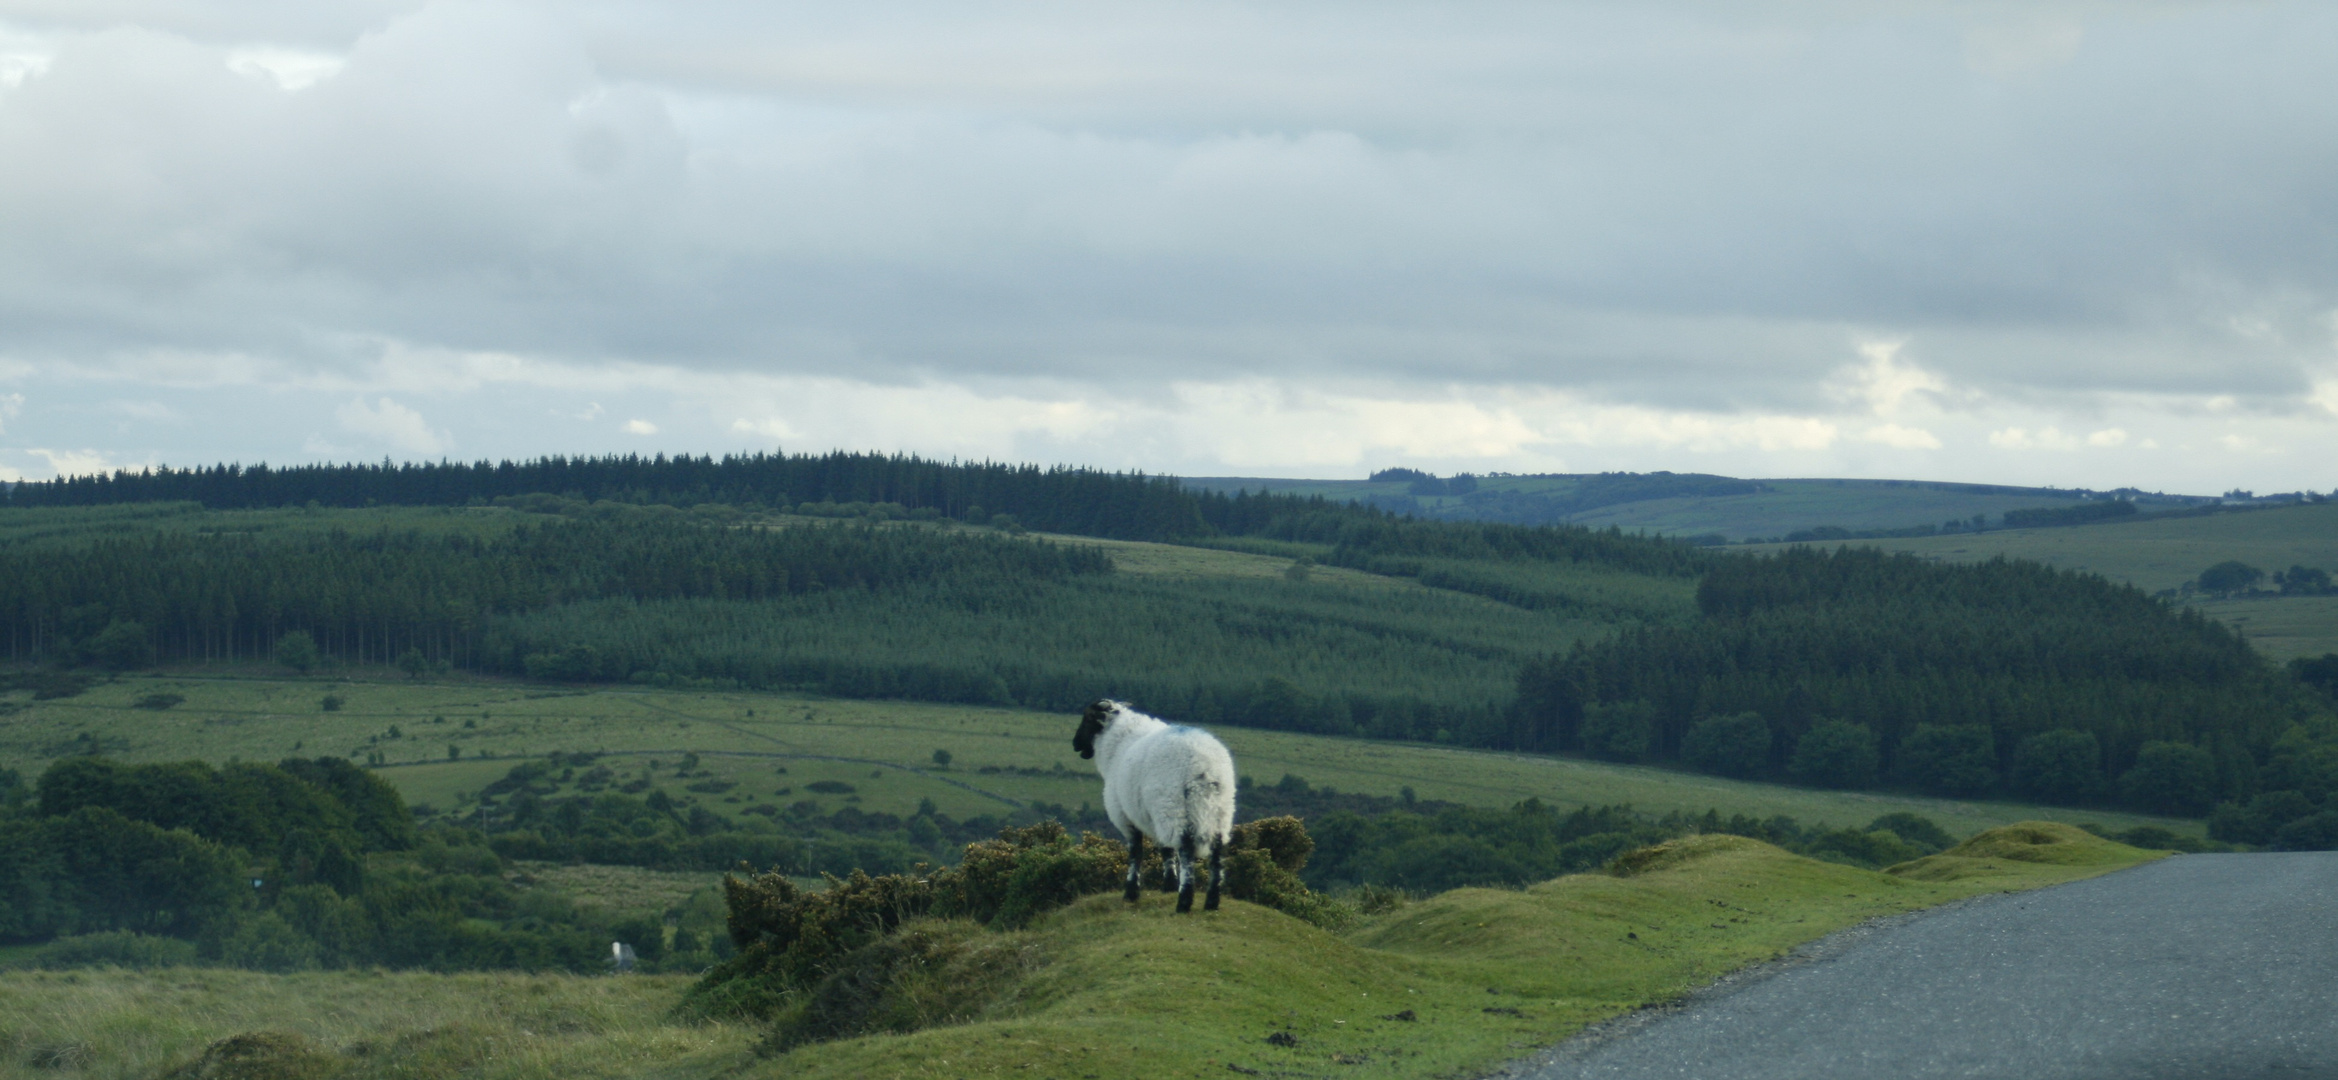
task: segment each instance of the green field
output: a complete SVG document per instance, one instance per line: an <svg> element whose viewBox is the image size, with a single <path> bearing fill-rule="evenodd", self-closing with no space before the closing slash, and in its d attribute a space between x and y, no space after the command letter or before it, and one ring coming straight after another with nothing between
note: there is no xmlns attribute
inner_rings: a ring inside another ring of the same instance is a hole
<svg viewBox="0 0 2338 1080"><path fill-rule="evenodd" d="M2044 825L1991 833L1956 851L1881 873L1811 861L1735 836L1692 836L1641 855L1629 876L1572 875L1522 890L1461 889L1373 916L1337 934L1240 900L1215 913L1176 917L1157 896L1130 912L1116 896L1092 896L1014 933L932 921L916 927L966 943L957 957L989 958L950 980L903 978L877 987L898 1025L946 1008L957 1022L898 1033L888 1030L758 1057L759 1025L675 1020L683 979L351 973L276 975L200 970L0 973L0 1076L152 1077L195 1066L218 1041L242 1034L242 1071L220 1067L172 1075L308 1078L466 1077L1094 1077L1242 1075L1392 1077L1467 1076L1624 1011L1670 1000L1720 975L1862 921L1981 893L2029 888L2100 874L2155 857L2066 828Z"/></svg>
<svg viewBox="0 0 2338 1080"><path fill-rule="evenodd" d="M745 692L713 693L647 690L566 690L508 682L136 676L98 685L79 697L35 703L22 691L2 699L19 710L0 723L0 764L32 777L57 757L94 750L125 760L274 760L294 754L382 754L387 763L380 771L414 804L456 814L521 759L562 752L603 752L618 777L656 778L650 763L669 770L682 753L698 753L702 769L737 787L718 793L669 793L737 820L751 806L815 798L830 812L847 805L907 816L923 798L960 819L1032 802L1100 805L1100 780L1068 745L1076 717L1023 710ZM1409 786L1419 798L1503 808L1533 796L1556 806L1626 804L1649 813L1721 811L1851 827L1899 809L1924 814L1959 836L2019 820L2091 821L2118 828L2150 823L2198 836L2200 822L2115 812L1872 792L1826 791L1732 780L1651 766L1221 727L1243 774L1269 784L1288 772L1343 791L1393 797ZM173 692L185 701L162 712L133 707L139 698ZM812 795L805 786L823 779L851 786L850 794ZM328 693L345 700L335 713L319 707ZM937 748L952 754L948 769L932 763Z"/></svg>
<svg viewBox="0 0 2338 1080"><path fill-rule="evenodd" d="M2214 515L2059 528L2009 530L1953 536L1847 542L1949 561L1972 562L2001 556L2094 573L2153 592L2176 588L2218 562L2235 559L2271 573L2297 564L2338 571L2338 503L2322 503ZM2201 610L2238 628L2262 651L2276 660L2338 652L2338 597L2261 597L2227 600L2199 599Z"/></svg>

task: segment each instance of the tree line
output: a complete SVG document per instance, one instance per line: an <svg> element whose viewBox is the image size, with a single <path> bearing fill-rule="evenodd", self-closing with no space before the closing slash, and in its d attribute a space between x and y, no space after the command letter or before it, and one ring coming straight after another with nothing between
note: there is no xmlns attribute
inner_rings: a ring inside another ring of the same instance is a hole
<svg viewBox="0 0 2338 1080"><path fill-rule="evenodd" d="M2249 799L2282 734L2328 708L2221 624L2097 577L2012 560L1953 566L1847 548L1715 561L1698 589L1699 619L1687 624L1639 626L1529 666L1521 675L1512 733L1518 745L1629 760L1675 761L1710 771L1839 787L1903 784L1959 796L2006 790L2053 801L2119 800L2145 810L2198 815L2220 799Z"/></svg>
<svg viewBox="0 0 2338 1080"><path fill-rule="evenodd" d="M1039 582L1109 572L1110 562L1098 549L966 533L828 525L781 529L719 528L643 515L599 521L523 523L495 537L399 531L309 533L271 536L154 531L68 547L0 548L0 647L10 659L44 658L128 668L162 659L204 661L267 658L287 633L300 632L332 656L354 663L388 663L407 652L464 666L477 665L483 636L495 617L595 599L757 601L830 592L866 591L937 578Z"/></svg>

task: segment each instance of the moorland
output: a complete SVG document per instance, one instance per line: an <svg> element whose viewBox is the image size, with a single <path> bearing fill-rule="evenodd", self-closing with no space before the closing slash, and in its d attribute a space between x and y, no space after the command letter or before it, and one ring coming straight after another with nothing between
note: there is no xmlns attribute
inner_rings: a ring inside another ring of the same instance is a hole
<svg viewBox="0 0 2338 1080"><path fill-rule="evenodd" d="M1151 477L846 455L168 471L16 486L0 520L0 764L0 1069L230 1076L239 1054L305 1075L851 1073L967 1068L1268 1070L1417 1075L1479 1067L1867 916L2116 868L2168 848L2338 845L2338 728L2329 676L2183 601L2102 572L1977 554L1977 542L2190 527L2184 558L2266 558L2215 529L2276 532L2323 506L1940 537L1965 551L1895 555L1864 546L1721 549L1607 529L1422 519L1314 494L1230 493ZM1099 695L1214 728L1241 761L1246 870L1225 913L1191 922L1094 894L1117 880L1095 777L1068 747L1071 714ZM612 939L635 946L636 974L607 979Z"/></svg>

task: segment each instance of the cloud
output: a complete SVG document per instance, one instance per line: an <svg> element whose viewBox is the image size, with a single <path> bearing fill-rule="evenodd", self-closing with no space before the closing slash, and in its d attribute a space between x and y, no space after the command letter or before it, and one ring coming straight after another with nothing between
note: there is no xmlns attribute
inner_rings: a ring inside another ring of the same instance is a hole
<svg viewBox="0 0 2338 1080"><path fill-rule="evenodd" d="M347 63L347 57L326 53L266 46L247 46L228 50L225 61L227 68L240 75L265 80L286 91L302 90L338 73Z"/></svg>
<svg viewBox="0 0 2338 1080"><path fill-rule="evenodd" d="M2109 428L2090 433L2086 438L2086 442L2089 446L2101 448L2116 448L2125 444L2129 437L2126 431L2116 428Z"/></svg>
<svg viewBox="0 0 2338 1080"><path fill-rule="evenodd" d="M11 420L21 413L26 399L21 393L0 394L0 434L5 434L7 429L7 421Z"/></svg>
<svg viewBox="0 0 2338 1080"><path fill-rule="evenodd" d="M81 476L106 474L124 467L109 459L104 453L94 450L57 450L41 448L28 448L27 452L46 458L53 476Z"/></svg>
<svg viewBox="0 0 2338 1080"><path fill-rule="evenodd" d="M680 19L641 0L565 5L360 0L331 4L44 4L0 27L0 160L43 162L0 177L0 375L43 400L10 437L80 446L92 397L161 399L210 425L126 425L102 451L121 460L243 460L352 451L545 453L658 446L912 449L1158 468L1350 471L1396 456L1458 469L1697 468L1759 475L1873 468L1997 469L1983 480L2058 482L2113 455L1956 457L1956 448L2081 449L2114 430L2207 447L2243 419L2282 467L2338 455L2328 343L2338 327L2338 255L2316 240L2338 213L2338 162L2319 149L2338 120L2337 8L2309 4L1918 6L1465 3L1460 11L1329 3L975 7L897 0L809 11L713 2ZM2186 463L2214 488L2304 486L2217 475L2216 454ZM651 434L614 421L635 411L662 419Z"/></svg>
<svg viewBox="0 0 2338 1080"><path fill-rule="evenodd" d="M1901 449L1939 449L1942 444L1938 437L1928 430L1890 423L1869 427L1857 437L1862 441L1877 443Z"/></svg>
<svg viewBox="0 0 2338 1080"><path fill-rule="evenodd" d="M369 405L361 398L352 400L335 411L335 416L344 430L378 441L408 452L427 455L439 453L448 447L449 439L443 432L434 431L420 414L386 397L380 397L375 405Z"/></svg>
<svg viewBox="0 0 2338 1080"><path fill-rule="evenodd" d="M1837 396L1862 402L1877 416L1895 416L1915 397L1922 395L1922 400L1935 399L1948 390L1948 384L1940 376L1898 358L1905 341L1866 341L1857 347L1866 362L1865 366L1846 369L1838 375Z"/></svg>
<svg viewBox="0 0 2338 1080"><path fill-rule="evenodd" d="M622 430L628 434L646 436L655 434L660 430L656 424L640 419L630 419L622 426Z"/></svg>
<svg viewBox="0 0 2338 1080"><path fill-rule="evenodd" d="M2334 416L2338 416L2338 377L2320 379L2313 383L2307 400L2312 404L2317 405Z"/></svg>
<svg viewBox="0 0 2338 1080"><path fill-rule="evenodd" d="M2011 427L1991 432L1988 437L1990 445L2009 450L2039 450L2062 451L2078 449L2082 444L2077 437L2066 434L2054 427L2049 426L2032 431L2019 427Z"/></svg>

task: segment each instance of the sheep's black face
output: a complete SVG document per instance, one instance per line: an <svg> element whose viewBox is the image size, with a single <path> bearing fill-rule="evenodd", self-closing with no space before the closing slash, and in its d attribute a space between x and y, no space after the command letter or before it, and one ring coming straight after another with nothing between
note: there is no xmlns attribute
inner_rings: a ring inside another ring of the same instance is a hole
<svg viewBox="0 0 2338 1080"><path fill-rule="evenodd" d="M1073 740L1073 746L1082 759L1093 759L1095 750L1095 740L1102 732L1114 706L1111 702L1100 700L1087 707Z"/></svg>

